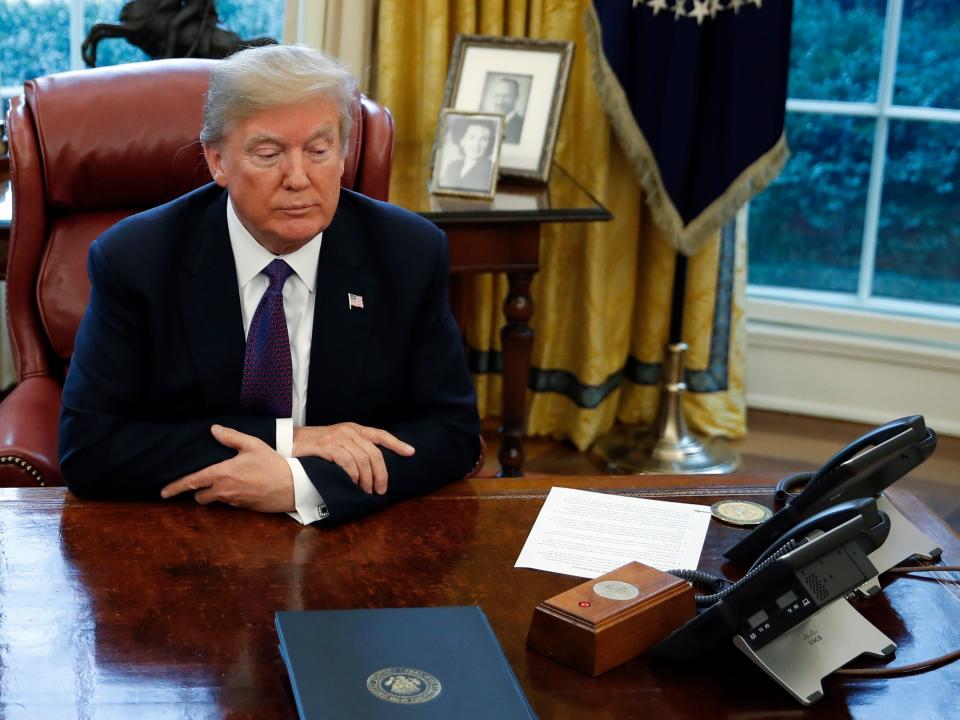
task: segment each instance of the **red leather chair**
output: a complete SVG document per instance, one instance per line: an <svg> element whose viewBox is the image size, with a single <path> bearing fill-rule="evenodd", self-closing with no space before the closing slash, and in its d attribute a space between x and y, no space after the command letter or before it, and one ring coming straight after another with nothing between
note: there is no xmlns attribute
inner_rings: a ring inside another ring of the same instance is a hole
<svg viewBox="0 0 960 720"><path fill-rule="evenodd" d="M0 486L63 485L57 449L61 386L73 349L76 331L89 298L86 258L89 246L100 233L127 215L164 203L211 180L198 139L210 69L216 61L179 59L155 61L57 74L26 82L24 96L13 100L7 122L14 208L7 270L8 323L19 383L0 405ZM387 109L360 95L342 185L378 199L387 199L393 151L394 122Z"/></svg>

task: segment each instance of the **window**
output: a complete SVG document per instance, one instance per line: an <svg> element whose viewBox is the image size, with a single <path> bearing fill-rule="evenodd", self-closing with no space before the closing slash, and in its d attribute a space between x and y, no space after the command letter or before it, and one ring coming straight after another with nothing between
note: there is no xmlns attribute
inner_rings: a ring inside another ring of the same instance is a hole
<svg viewBox="0 0 960 720"><path fill-rule="evenodd" d="M97 22L118 23L124 0L0 0L0 26L5 34L0 46L0 93L4 100L20 94L24 80L56 72L85 67L81 57L81 45L91 26ZM281 40L283 33L284 0L217 0L216 5L221 25L237 33L244 39L266 36ZM104 40L98 47L97 64L103 66L149 59L146 53L120 38ZM133 5L157 5L159 0L134 0Z"/></svg>
<svg viewBox="0 0 960 720"><path fill-rule="evenodd" d="M785 300L953 321L960 320L960 45L957 41L960 5L953 0L805 0L795 3L787 123L787 131L792 155L779 179L750 204L750 298Z"/></svg>

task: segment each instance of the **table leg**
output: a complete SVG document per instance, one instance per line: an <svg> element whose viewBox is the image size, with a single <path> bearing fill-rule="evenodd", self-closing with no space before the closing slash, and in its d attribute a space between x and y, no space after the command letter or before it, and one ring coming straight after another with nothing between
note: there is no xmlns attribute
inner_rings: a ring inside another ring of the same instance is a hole
<svg viewBox="0 0 960 720"><path fill-rule="evenodd" d="M502 442L499 454L501 469L499 477L521 477L524 458L523 439L525 428L525 405L526 391L529 380L531 352L534 334L529 322L533 314L533 304L530 291L533 272L508 272L509 292L504 304L504 313L507 321L501 332L503 359L502 390L502 413L503 425L501 429Z"/></svg>
<svg viewBox="0 0 960 720"><path fill-rule="evenodd" d="M462 339L466 345L468 319L473 300L472 293L472 277L467 274L451 274L448 280L449 299L451 310L458 325Z"/></svg>

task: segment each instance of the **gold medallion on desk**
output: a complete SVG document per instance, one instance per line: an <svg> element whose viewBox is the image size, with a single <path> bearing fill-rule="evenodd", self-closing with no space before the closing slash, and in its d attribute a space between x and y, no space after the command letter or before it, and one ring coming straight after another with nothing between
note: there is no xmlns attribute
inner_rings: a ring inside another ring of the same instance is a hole
<svg viewBox="0 0 960 720"><path fill-rule="evenodd" d="M742 526L757 525L772 517L772 511L768 508L755 502L742 500L726 500L715 503L711 506L711 512L714 517L724 522Z"/></svg>

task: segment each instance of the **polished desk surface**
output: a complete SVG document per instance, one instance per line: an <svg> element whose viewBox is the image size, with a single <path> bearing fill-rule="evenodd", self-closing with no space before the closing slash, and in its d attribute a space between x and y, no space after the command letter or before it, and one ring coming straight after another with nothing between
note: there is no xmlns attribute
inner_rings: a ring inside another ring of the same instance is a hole
<svg viewBox="0 0 960 720"><path fill-rule="evenodd" d="M134 504L80 501L61 489L8 489L0 491L0 718L78 717L296 718L296 710L274 630L275 610L479 604L484 609L534 709L543 718L770 718L774 717L943 718L955 713L960 664L896 680L827 677L824 700L805 710L732 648L708 664L677 669L641 657L592 679L524 649L525 634L536 603L581 582L578 578L512 567L549 487L554 484L705 504L730 495L772 503L771 476L633 477L621 478L533 478L463 482L340 528L302 528L286 517L180 502ZM894 665L934 657L960 646L960 589L953 577L883 578L884 593L856 606L899 645ZM891 498L913 521L940 543L951 565L960 559L958 537L910 495L894 490ZM700 567L719 570L719 553L744 531L712 521Z"/></svg>

